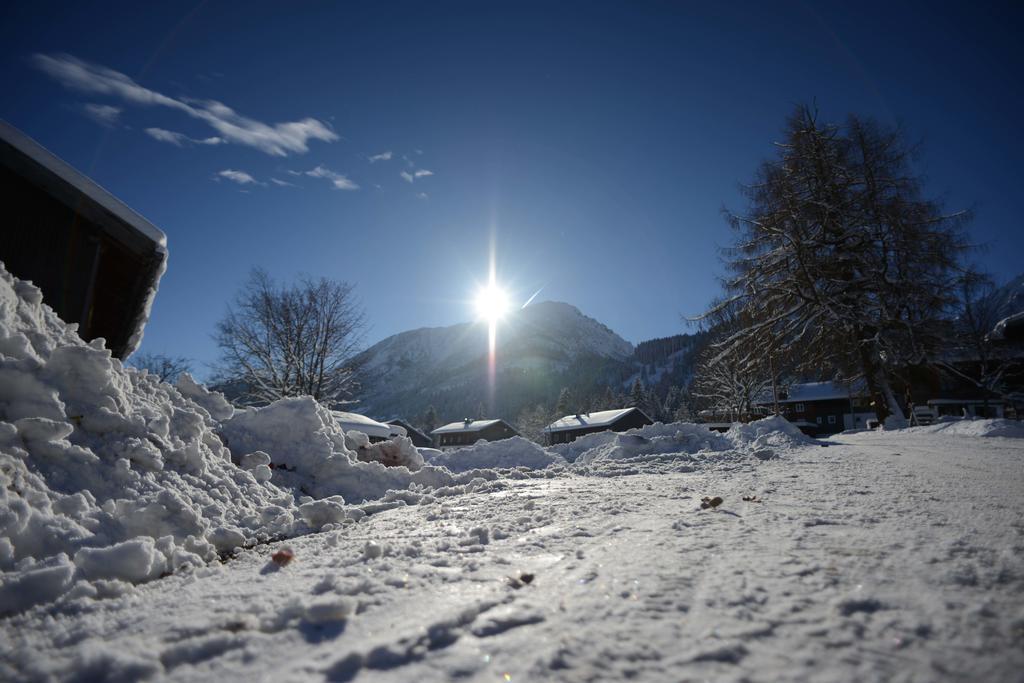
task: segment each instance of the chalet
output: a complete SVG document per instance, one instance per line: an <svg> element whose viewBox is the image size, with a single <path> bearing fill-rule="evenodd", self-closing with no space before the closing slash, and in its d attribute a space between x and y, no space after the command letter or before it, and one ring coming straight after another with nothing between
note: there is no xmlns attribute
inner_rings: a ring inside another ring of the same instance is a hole
<svg viewBox="0 0 1024 683"><path fill-rule="evenodd" d="M359 414L341 411L331 411L338 425L345 431L358 431L366 434L371 442L378 442L405 435L404 431L399 427L377 421Z"/></svg>
<svg viewBox="0 0 1024 683"><path fill-rule="evenodd" d="M138 347L167 257L165 234L101 187L6 122L0 120L0 185L5 223L0 240L0 259L11 274L31 281L42 290L44 301L67 323L77 323L79 336L88 341L102 336L114 356L124 359Z"/></svg>
<svg viewBox="0 0 1024 683"><path fill-rule="evenodd" d="M875 420L876 416L870 405L870 400L862 384L856 383L850 386L831 381L792 384L779 398L778 403L783 416L806 433L813 435L832 434L849 429L865 428L870 420ZM769 398L761 402L764 406L771 406L772 402Z"/></svg>
<svg viewBox="0 0 1024 683"><path fill-rule="evenodd" d="M433 447L433 440L425 433L407 422L399 419L388 421L388 424L405 430L405 435L412 440L414 446L419 447Z"/></svg>
<svg viewBox="0 0 1024 683"><path fill-rule="evenodd" d="M468 418L462 421L450 423L436 429L432 433L437 447L449 447L471 445L480 440L493 441L518 436L518 432L503 420L499 419L490 419L472 420Z"/></svg>
<svg viewBox="0 0 1024 683"><path fill-rule="evenodd" d="M633 407L622 409L601 411L583 414L567 415L548 425L545 429L549 444L568 443L586 434L607 431L621 432L653 424L652 420L638 408Z"/></svg>

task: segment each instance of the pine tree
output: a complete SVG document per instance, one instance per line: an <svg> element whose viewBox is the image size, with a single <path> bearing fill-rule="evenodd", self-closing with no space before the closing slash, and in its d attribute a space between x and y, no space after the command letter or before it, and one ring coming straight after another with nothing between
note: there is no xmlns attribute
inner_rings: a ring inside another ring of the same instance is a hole
<svg viewBox="0 0 1024 683"><path fill-rule="evenodd" d="M646 402L646 391L643 383L639 377L633 383L630 393L629 400L629 406L639 408L642 410Z"/></svg>
<svg viewBox="0 0 1024 683"><path fill-rule="evenodd" d="M563 386L559 394L555 409L556 416L560 418L566 415L575 413L572 397L568 388Z"/></svg>
<svg viewBox="0 0 1024 683"><path fill-rule="evenodd" d="M421 420L422 425L426 433L430 433L437 428L438 419L436 411L432 403L427 409Z"/></svg>

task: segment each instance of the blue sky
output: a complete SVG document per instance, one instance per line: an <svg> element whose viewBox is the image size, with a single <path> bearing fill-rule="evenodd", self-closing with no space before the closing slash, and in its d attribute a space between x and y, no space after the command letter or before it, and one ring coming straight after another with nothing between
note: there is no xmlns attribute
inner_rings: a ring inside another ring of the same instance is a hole
<svg viewBox="0 0 1024 683"><path fill-rule="evenodd" d="M901 125L925 146L919 164L930 194L977 213L971 235L988 248L976 258L1002 280L1024 271L1024 235L1017 205L1024 150L1020 128L1022 5L948 8L931 3L712 3L200 3L6 3L0 11L0 115L87 174L167 232L171 256L142 349L194 358L200 368L217 355L209 334L252 265L285 279L302 272L354 282L369 317L368 344L401 330L470 320L473 285L486 279L491 234L496 234L498 277L523 300L544 286L539 298L570 302L633 342L687 330L680 316L697 314L717 290L718 248L731 240L720 207L742 207L736 184L751 178L795 104L814 100L828 119L855 112Z"/></svg>

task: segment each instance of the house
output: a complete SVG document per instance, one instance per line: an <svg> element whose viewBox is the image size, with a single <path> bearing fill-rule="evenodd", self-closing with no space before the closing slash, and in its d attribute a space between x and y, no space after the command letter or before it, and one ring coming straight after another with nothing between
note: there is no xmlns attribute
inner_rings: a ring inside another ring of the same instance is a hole
<svg viewBox="0 0 1024 683"><path fill-rule="evenodd" d="M518 432L502 419L488 419L472 420L468 418L462 421L450 423L436 429L431 433L434 438L434 442L437 447L449 447L471 445L480 440L493 441L518 436Z"/></svg>
<svg viewBox="0 0 1024 683"><path fill-rule="evenodd" d="M366 434L371 442L385 441L398 436L405 436L404 430L400 427L380 422L359 414L335 410L331 411L338 425L345 431L358 431Z"/></svg>
<svg viewBox="0 0 1024 683"><path fill-rule="evenodd" d="M850 429L866 428L869 420L875 420L876 416L863 383L847 385L831 381L791 384L787 391L781 392L778 401L780 411L784 417L806 433L813 435L831 434ZM761 401L761 405L770 406L774 403L769 399Z"/></svg>
<svg viewBox="0 0 1024 683"><path fill-rule="evenodd" d="M11 274L30 281L42 290L44 300L66 323L78 323L78 333L86 342L101 336L115 357L124 359L138 347L167 258L165 234L101 187L6 122L0 120L0 195L4 209L3 237L0 241L0 259Z"/></svg>
<svg viewBox="0 0 1024 683"><path fill-rule="evenodd" d="M652 420L638 408L632 407L622 409L601 411L583 414L568 415L561 418L552 423L545 428L549 444L568 443L586 434L605 431L621 432L653 424Z"/></svg>
<svg viewBox="0 0 1024 683"><path fill-rule="evenodd" d="M391 425L405 430L405 435L412 440L414 446L419 447L433 447L433 440L425 433L407 422L399 419L395 419L387 422Z"/></svg>

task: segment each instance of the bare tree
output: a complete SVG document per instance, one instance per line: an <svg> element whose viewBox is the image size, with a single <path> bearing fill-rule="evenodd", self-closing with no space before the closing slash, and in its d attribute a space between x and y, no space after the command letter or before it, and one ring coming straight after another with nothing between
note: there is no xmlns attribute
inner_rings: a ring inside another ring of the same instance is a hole
<svg viewBox="0 0 1024 683"><path fill-rule="evenodd" d="M128 365L141 370L145 370L151 374L158 376L161 381L173 383L178 379L179 375L185 372L192 372L191 361L184 357L173 357L162 354L152 353L136 353L128 361Z"/></svg>
<svg viewBox="0 0 1024 683"><path fill-rule="evenodd" d="M324 278L315 279L305 276L288 286L277 285L263 269L254 269L217 326L214 338L221 351L218 375L220 380L244 386L241 402L264 403L286 397L307 395L328 405L340 404L351 400L357 388L354 363L362 338L366 317L355 297L353 285Z"/></svg>
<svg viewBox="0 0 1024 683"><path fill-rule="evenodd" d="M871 121L851 116L844 127L819 124L816 112L803 105L789 120L778 158L762 164L754 184L744 189L751 203L746 214L726 214L737 235L737 245L726 253L731 274L725 282L727 295L711 312L737 305L751 322L718 345L719 357L740 355L752 361L751 346L772 357L800 357L804 371L819 371L824 366L849 370L866 379L880 418L904 419L890 382L898 368L925 362L940 345L944 322L953 307L961 259L967 247L961 232L967 213L944 214L937 203L923 198L920 180L910 171L914 149L905 143L899 131L886 129Z"/></svg>
<svg viewBox="0 0 1024 683"><path fill-rule="evenodd" d="M778 379L776 367L770 360L770 354L752 339L738 338L737 334L751 325L751 318L736 305L719 307L709 318L710 344L699 354L691 387L692 394L701 408L731 421L752 419L757 404L773 400L773 385ZM721 353L721 344L727 341L732 343L728 353Z"/></svg>
<svg viewBox="0 0 1024 683"><path fill-rule="evenodd" d="M974 272L967 272L961 281L957 315L953 324L955 343L950 354L938 364L942 369L980 389L987 409L987 399L990 393L1004 394L1006 375L1016 367L1015 354L1006 346L995 343L991 335L998 323L1005 315L994 284L988 276Z"/></svg>

